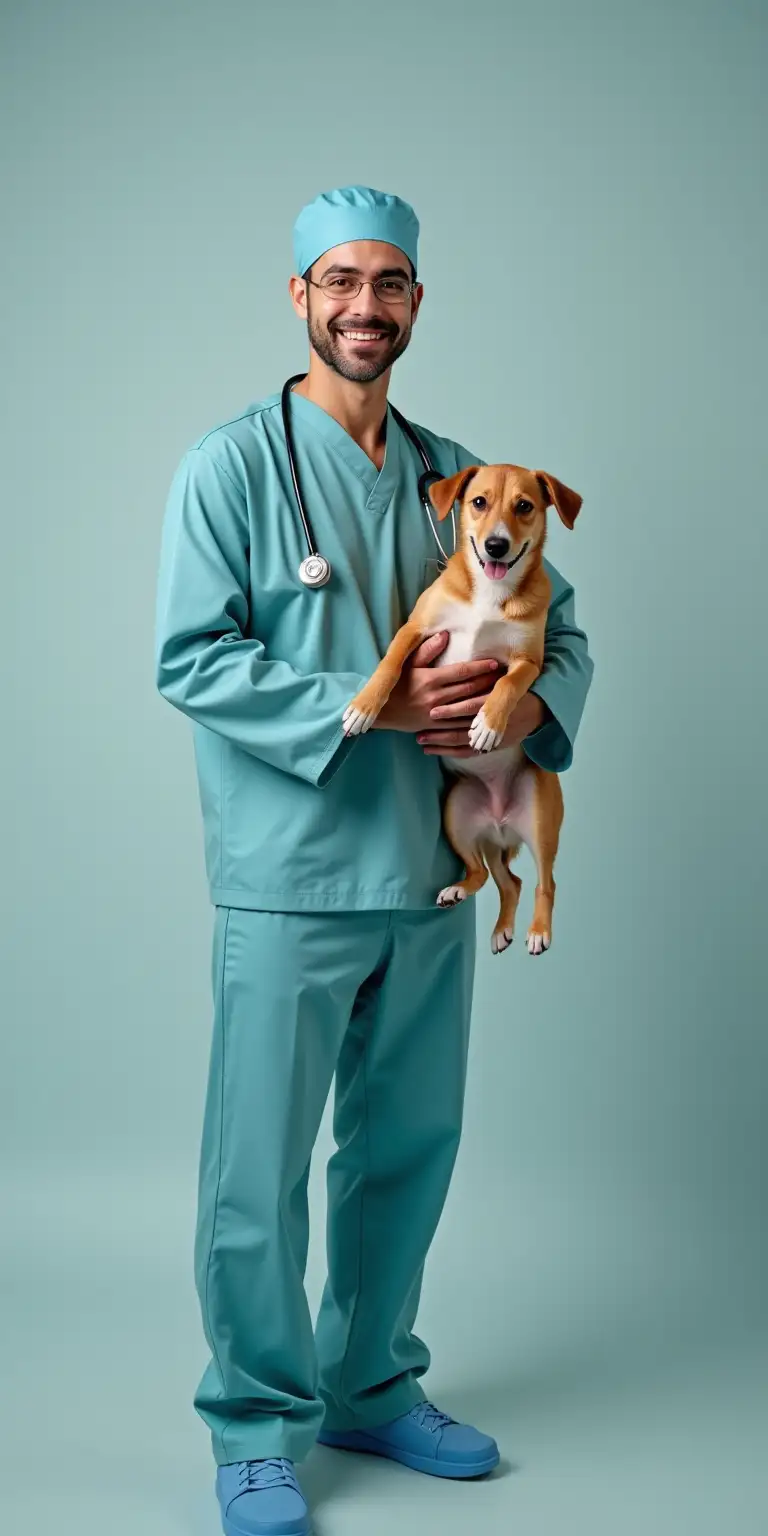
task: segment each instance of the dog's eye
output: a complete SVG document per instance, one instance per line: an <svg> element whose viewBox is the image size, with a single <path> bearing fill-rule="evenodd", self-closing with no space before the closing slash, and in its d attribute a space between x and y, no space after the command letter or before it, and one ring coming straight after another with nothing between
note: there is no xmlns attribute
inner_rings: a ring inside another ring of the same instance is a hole
<svg viewBox="0 0 768 1536"><path fill-rule="evenodd" d="M519 513L526 514L533 511L533 505L529 500L521 499L517 505L517 512Z"/></svg>
<svg viewBox="0 0 768 1536"><path fill-rule="evenodd" d="M472 505L477 508L480 509L484 508L487 504L485 496L477 496L472 499Z"/></svg>

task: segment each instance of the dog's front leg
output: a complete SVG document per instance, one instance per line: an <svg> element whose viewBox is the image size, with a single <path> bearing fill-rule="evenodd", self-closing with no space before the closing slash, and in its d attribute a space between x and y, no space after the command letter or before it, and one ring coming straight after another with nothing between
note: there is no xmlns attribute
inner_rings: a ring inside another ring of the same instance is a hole
<svg viewBox="0 0 768 1536"><path fill-rule="evenodd" d="M540 665L528 658L520 657L511 660L506 674L497 680L488 697L472 722L469 732L470 745L477 751L486 752L500 746L513 710L540 672Z"/></svg>
<svg viewBox="0 0 768 1536"><path fill-rule="evenodd" d="M347 707L343 715L344 734L348 736L366 732L374 723L399 680L405 663L409 656L427 636L428 632L423 625L409 620L395 635L384 656L369 680Z"/></svg>

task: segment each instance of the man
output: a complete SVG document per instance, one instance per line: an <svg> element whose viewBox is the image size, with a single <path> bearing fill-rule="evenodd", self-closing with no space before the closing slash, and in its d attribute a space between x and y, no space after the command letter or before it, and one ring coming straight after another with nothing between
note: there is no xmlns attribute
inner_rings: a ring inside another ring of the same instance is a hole
<svg viewBox="0 0 768 1536"><path fill-rule="evenodd" d="M474 903L437 910L436 893L463 873L441 829L442 753L470 752L467 729L495 679L488 661L430 668L447 635L423 643L370 733L345 739L341 716L437 568L435 541L416 488L422 463L386 402L392 364L407 348L424 293L416 278L418 222L408 203L369 187L346 187L321 195L301 211L295 226L291 299L310 336L309 372L290 392L290 418L301 487L319 548L332 567L330 581L312 590L297 578L307 545L294 498L278 391L200 438L183 457L172 483L163 528L157 601L156 680L161 694L193 721L208 880L215 909L212 974L215 1010L200 1162L195 1274L210 1357L194 1405L211 1432L224 1530L232 1536L306 1532L309 1518L294 1467L317 1441L390 1456L433 1475L466 1477L489 1471L500 1458L494 1439L431 1405L419 1383L431 1360L426 1344L413 1332L425 1261L448 1191L461 1131L474 963ZM575 625L572 589L549 564L553 588L543 672L512 717L507 736L551 772L566 770L593 670L584 633ZM336 1152L328 1164L328 1276L314 1333L304 1288L308 1233L307 1184L311 1154L334 1073ZM445 477L481 459L457 443L417 427L437 470Z"/></svg>

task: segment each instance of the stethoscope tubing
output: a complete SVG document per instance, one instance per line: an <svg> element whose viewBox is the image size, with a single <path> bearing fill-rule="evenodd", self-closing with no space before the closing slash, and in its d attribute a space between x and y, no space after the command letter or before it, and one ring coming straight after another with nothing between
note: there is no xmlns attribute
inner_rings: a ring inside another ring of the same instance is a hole
<svg viewBox="0 0 768 1536"><path fill-rule="evenodd" d="M304 503L298 476L288 401L292 386L306 377L306 373L299 373L286 380L281 393L281 406L288 458L296 504L302 524L307 545L309 561L320 561L330 572L330 568L317 549L311 522ZM433 533L443 558L448 559L435 529L428 492L429 485L445 477L432 466L426 449L412 426L397 408L390 401L390 409L394 418L416 448L425 467L418 480L418 492L423 504ZM454 550L456 546L455 514L452 508Z"/></svg>

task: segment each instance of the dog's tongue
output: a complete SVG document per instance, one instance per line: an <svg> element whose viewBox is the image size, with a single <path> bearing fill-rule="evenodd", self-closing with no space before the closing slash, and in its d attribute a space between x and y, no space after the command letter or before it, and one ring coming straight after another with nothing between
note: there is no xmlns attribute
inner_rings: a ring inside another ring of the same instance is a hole
<svg viewBox="0 0 768 1536"><path fill-rule="evenodd" d="M484 565L485 574L491 579L496 580L502 579L506 575L507 567L505 563L487 561Z"/></svg>

